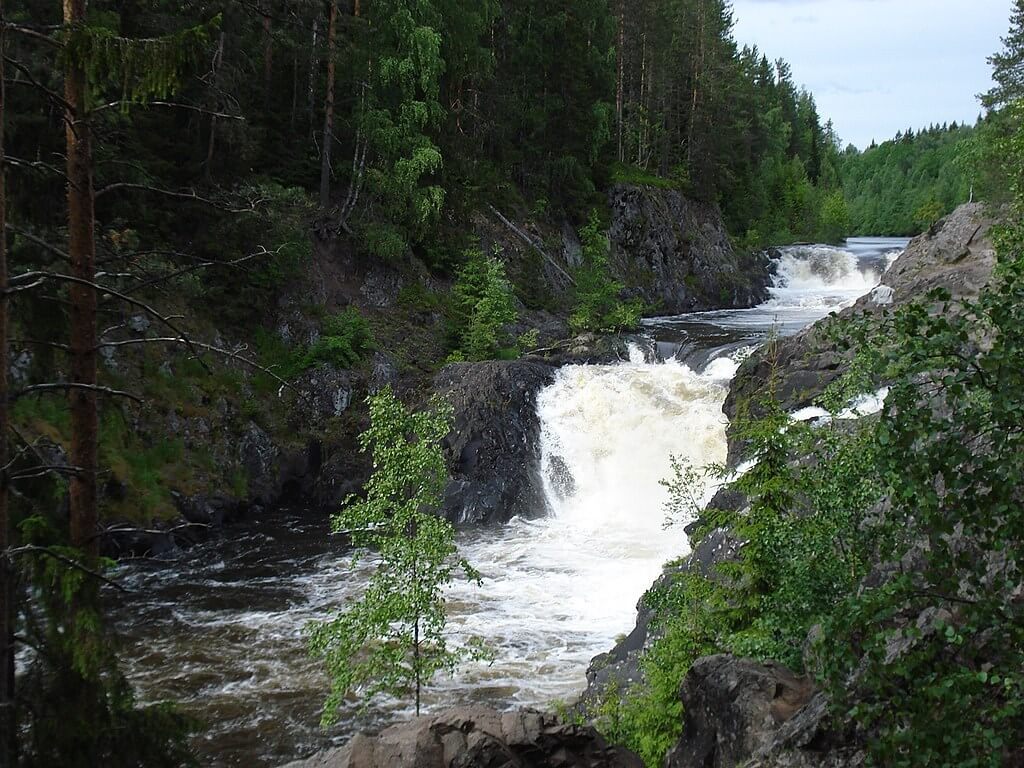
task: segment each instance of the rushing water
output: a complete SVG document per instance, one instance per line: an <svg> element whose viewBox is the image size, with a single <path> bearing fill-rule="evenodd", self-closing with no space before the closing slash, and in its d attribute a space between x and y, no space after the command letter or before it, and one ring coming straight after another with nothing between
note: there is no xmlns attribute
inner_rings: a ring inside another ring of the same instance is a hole
<svg viewBox="0 0 1024 768"><path fill-rule="evenodd" d="M542 458L539 476L549 506L539 518L459 532L461 550L483 575L483 587L457 582L450 592L450 625L454 642L481 636L495 655L493 663L468 665L453 679L440 681L427 692L426 707L481 701L500 707L570 700L584 688L586 665L632 627L635 603L668 559L685 554L686 540L680 529L663 529L666 492L657 481L668 476L670 455L686 456L698 465L725 458L725 424L720 410L739 358L774 328L790 334L872 289L906 241L856 240L844 247L795 246L781 250L771 299L759 308L654 319L646 324L668 363L648 363L638 352L617 366L567 366L538 398ZM356 729L381 724L408 714L407 702L385 701L363 716L351 711L329 733L316 726L327 680L305 653L301 628L357 595L366 572L351 569L348 557L327 534L326 520L282 510L274 516L226 530L222 538L189 551L169 567L143 563L124 564L118 578L134 591L109 597L126 668L144 700L175 700L207 724L195 740L204 765L275 766L347 737Z"/></svg>

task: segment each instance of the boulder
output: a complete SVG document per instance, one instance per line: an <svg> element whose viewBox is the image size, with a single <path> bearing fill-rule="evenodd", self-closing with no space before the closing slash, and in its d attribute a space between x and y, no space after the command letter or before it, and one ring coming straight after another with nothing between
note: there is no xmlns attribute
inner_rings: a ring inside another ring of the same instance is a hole
<svg viewBox="0 0 1024 768"><path fill-rule="evenodd" d="M669 751L665 768L732 768L744 764L758 753L771 745L782 727L796 716L815 697L816 691L810 679L797 676L781 665L771 662L764 664L727 655L698 658L683 681L680 691L684 714L683 733L678 743Z"/></svg>
<svg viewBox="0 0 1024 768"><path fill-rule="evenodd" d="M343 747L324 751L304 760L291 763L284 768L643 768L643 761L625 749L611 746L592 728L564 723L554 716L531 710L522 710L502 713L481 706L457 708L394 726L375 736L359 734Z"/></svg>
<svg viewBox="0 0 1024 768"><path fill-rule="evenodd" d="M453 429L444 444L453 476L446 490L442 512L446 518L456 523L506 522L516 516L538 516L545 512L545 503L538 481L540 424L536 409L536 398L539 391L553 380L555 368L542 363L527 361L492 361L479 363L461 363L447 366L435 378L435 390L453 405L455 412Z"/></svg>
<svg viewBox="0 0 1024 768"><path fill-rule="evenodd" d="M619 183L608 194L612 217L609 233L612 269L633 296L654 307L655 312L668 315L703 310L752 307L766 301L771 280L768 258L764 254L742 255L734 251L719 210L713 203L694 201L673 190L664 190Z"/></svg>

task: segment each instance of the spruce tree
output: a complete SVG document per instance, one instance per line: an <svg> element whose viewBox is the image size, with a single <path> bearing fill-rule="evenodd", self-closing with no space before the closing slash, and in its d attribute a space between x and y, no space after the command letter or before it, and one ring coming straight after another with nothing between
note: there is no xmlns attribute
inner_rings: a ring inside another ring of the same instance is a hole
<svg viewBox="0 0 1024 768"><path fill-rule="evenodd" d="M987 59L993 70L992 76L997 85L981 97L983 105L990 109L998 109L1024 97L1024 0L1014 0L1010 29L1007 36L1002 39L1004 49Z"/></svg>

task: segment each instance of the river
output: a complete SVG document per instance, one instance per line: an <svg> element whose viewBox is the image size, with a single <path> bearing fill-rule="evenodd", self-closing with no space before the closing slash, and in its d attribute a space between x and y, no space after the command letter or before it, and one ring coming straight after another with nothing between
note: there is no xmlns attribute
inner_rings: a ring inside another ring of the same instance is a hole
<svg viewBox="0 0 1024 768"><path fill-rule="evenodd" d="M480 636L494 654L493 664L468 664L454 679L441 679L426 692L426 708L481 701L499 708L570 701L584 689L587 663L633 627L635 603L668 560L687 554L687 540L680 527L664 528L665 489L657 481L670 475L669 455L683 455L699 465L725 459L725 423L721 408L740 359L773 329L789 335L873 289L907 240L854 239L841 248L817 245L782 248L769 301L754 309L700 313L644 321L665 362L648 362L638 349L618 365L565 367L538 399L542 460L539 476L549 508L536 520L516 519L502 527L459 531L460 549L483 575L482 587L457 582L450 592L450 626L454 643ZM204 766L275 766L345 739L360 728L378 726L411 713L407 701L384 701L362 715L353 709L329 732L317 727L327 683L319 667L305 653L303 628L357 594L366 577L328 534L327 520L296 510L280 510L268 517L227 528L220 538L190 550L169 566L141 561L121 564L116 575L132 592L107 596L125 670L144 701L174 700L205 725L194 741Z"/></svg>

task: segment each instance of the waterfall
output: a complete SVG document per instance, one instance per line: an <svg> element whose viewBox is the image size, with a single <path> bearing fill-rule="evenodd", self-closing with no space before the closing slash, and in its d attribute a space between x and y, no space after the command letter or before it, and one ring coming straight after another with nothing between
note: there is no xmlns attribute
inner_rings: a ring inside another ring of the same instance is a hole
<svg viewBox="0 0 1024 768"><path fill-rule="evenodd" d="M522 703L537 704L557 698L572 699L584 682L581 674L593 656L603 652L633 626L635 603L661 572L664 563L688 552L687 538L680 525L664 529L667 490L658 482L671 476L670 456L682 456L700 467L726 458L726 423L721 408L738 363L730 357L717 358L700 373L678 362L647 363L636 348L629 362L602 366L571 366L560 369L553 383L538 395L537 410L542 424L540 478L548 508L545 516L532 520L516 519L500 531L491 530L464 535L460 542L463 554L480 569L484 579L483 590L457 585L450 596L458 607L450 616L458 636L486 636L497 656L489 669L466 668L451 685L481 694L500 692Z"/></svg>
<svg viewBox="0 0 1024 768"><path fill-rule="evenodd" d="M779 249L780 256L775 262L774 284L770 289L771 299L766 306L809 307L831 306L854 300L867 292L877 285L886 265L872 261L866 264L850 250L826 245L801 245Z"/></svg>

